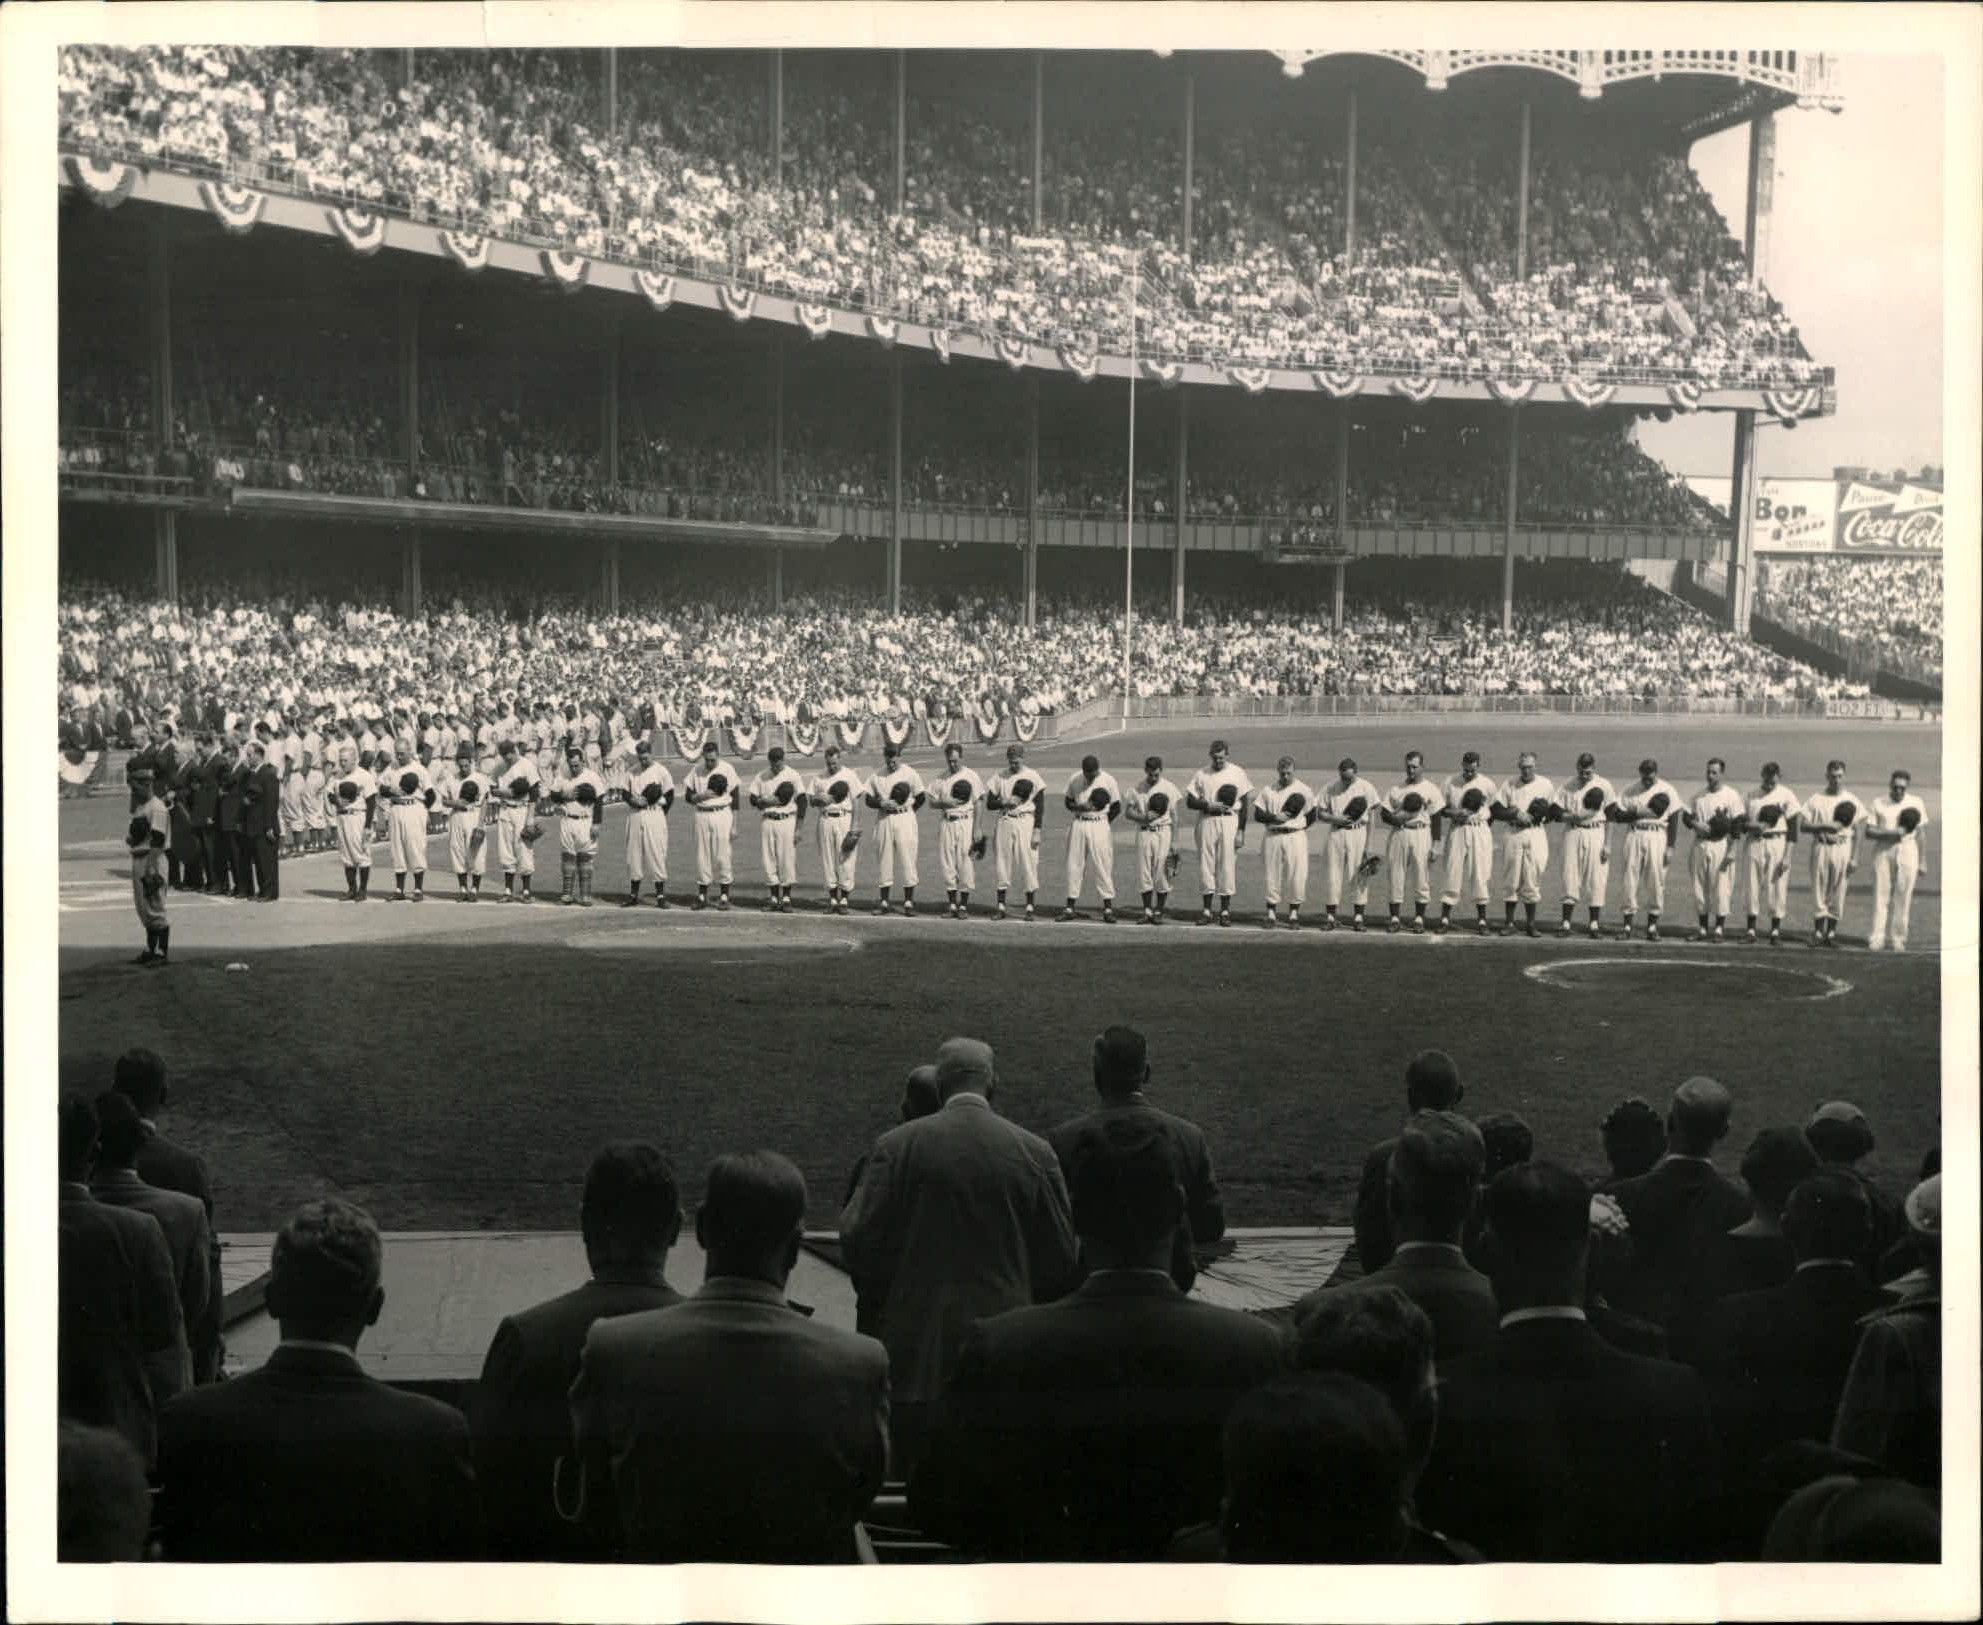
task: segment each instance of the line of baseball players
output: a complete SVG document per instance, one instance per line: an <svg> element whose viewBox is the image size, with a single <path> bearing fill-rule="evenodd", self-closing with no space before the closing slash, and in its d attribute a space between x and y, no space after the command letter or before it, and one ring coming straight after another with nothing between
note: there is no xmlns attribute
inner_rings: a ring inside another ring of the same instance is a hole
<svg viewBox="0 0 1983 1625"><path fill-rule="evenodd" d="M1064 920L1073 920L1091 883L1107 924L1116 920L1113 824L1132 823L1143 923L1163 924L1182 855L1173 844L1180 816L1192 813L1204 922L1228 926L1249 822L1262 831L1267 927L1298 927L1309 886L1312 832L1321 832L1323 929L1364 930L1368 892L1383 871L1390 931L1425 932L1437 867L1441 908L1432 930L1450 931L1456 905L1472 903L1477 933L1489 934L1489 894L1500 892L1506 930L1536 935L1551 825L1563 826L1563 894L1558 934L1571 935L1578 906L1598 937L1618 834L1625 937L1644 906L1648 940L1658 940L1671 856L1683 840L1699 940L1721 941L1740 877L1748 941L1782 942L1791 847L1807 842L1814 902L1813 946L1833 947L1863 842L1872 848L1875 899L1870 946L1904 950L1927 816L1905 769L1892 772L1886 797L1864 798L1844 788L1845 763L1829 762L1824 789L1801 801L1766 761L1758 787L1744 795L1725 783L1726 762L1710 758L1701 790L1683 797L1647 758L1622 791L1600 775L1589 751L1561 786L1539 773L1534 752L1521 752L1515 774L1497 785L1470 750L1443 784L1426 777L1421 752L1406 753L1402 778L1381 793L1347 756L1325 789L1311 789L1284 755L1270 784L1257 788L1220 739L1182 790L1153 755L1128 791L1088 755L1058 798L1068 820ZM992 856L998 920L1019 890L1025 919L1036 919L1040 845L1051 805L1046 774L1027 767L1023 745L1008 746L1005 771L983 780L949 744L943 774L929 783L889 744L881 768L863 777L827 745L822 770L806 780L772 747L763 771L748 780L708 742L680 788L692 812L698 907L730 908L736 820L746 801L757 813L768 911L790 912L802 826L809 815L831 913L852 908L865 812L879 873L875 913L888 914L899 883L904 916L915 914L922 810L935 807L947 914L967 917L981 859ZM374 776L345 743L332 781L350 897L366 897L372 808L384 799L398 895L424 896L428 807L445 810L450 860L461 898L478 898L493 844L508 900L530 902L539 807L550 808L558 826L563 902L588 906L608 787L580 749L567 752L566 771L546 782L534 759L509 741L481 768L464 742L455 773L432 776L402 743L395 762ZM638 904L645 883L664 909L675 779L642 739L626 792L627 908ZM1506 826L1496 879L1493 827Z"/></svg>

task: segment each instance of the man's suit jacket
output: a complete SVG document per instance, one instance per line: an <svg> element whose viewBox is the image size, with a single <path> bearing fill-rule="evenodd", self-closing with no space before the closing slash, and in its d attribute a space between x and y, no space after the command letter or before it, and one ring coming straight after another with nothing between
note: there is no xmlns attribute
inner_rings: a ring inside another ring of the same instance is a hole
<svg viewBox="0 0 1983 1625"><path fill-rule="evenodd" d="M244 762L236 762L232 767L222 764L217 813L218 827L224 832L240 832L243 827L245 790L249 779L249 772Z"/></svg>
<svg viewBox="0 0 1983 1625"><path fill-rule="evenodd" d="M1700 1316L1705 1285L1705 1260L1718 1237L1750 1218L1753 1203L1743 1187L1723 1175L1705 1160L1668 1155L1646 1173L1616 1184L1611 1190L1629 1222L1633 1260L1608 1294L1617 1307L1655 1321L1672 1332Z"/></svg>
<svg viewBox="0 0 1983 1625"><path fill-rule="evenodd" d="M64 1182L61 1187L58 1220L58 1411L63 1416L120 1432L149 1465L156 1453L156 1407L185 1385L188 1363L183 1317L166 1240L153 1217L96 1201L83 1186Z"/></svg>
<svg viewBox="0 0 1983 1625"><path fill-rule="evenodd" d="M1189 1299L1158 1271L1112 1271L1092 1276L1064 1300L983 1319L970 1333L934 1418L926 1454L910 1483L911 1508L923 1529L980 1557L1015 1560L1158 1560L1179 1528L1217 1517L1223 1485L1221 1429L1234 1401L1286 1365L1286 1344L1273 1324Z"/></svg>
<svg viewBox="0 0 1983 1625"><path fill-rule="evenodd" d="M589 1495L604 1476L613 1486L624 1560L843 1563L855 1559L854 1528L883 1482L888 1432L888 1359L872 1338L826 1326L791 1308L779 1287L757 1280L718 1277L680 1305L597 1321L589 1331L571 1401L574 1441Z"/></svg>
<svg viewBox="0 0 1983 1625"><path fill-rule="evenodd" d="M156 1220L167 1242L196 1380L209 1381L216 1375L220 1288L215 1269L215 1251L204 1208L196 1197L151 1186L131 1170L101 1170L91 1181L92 1196L110 1205L147 1214Z"/></svg>
<svg viewBox="0 0 1983 1625"><path fill-rule="evenodd" d="M1325 1293L1357 1290L1376 1285L1392 1285L1403 1291L1432 1320L1436 1360L1443 1363L1486 1345L1496 1334L1499 1316L1493 1285L1454 1248L1407 1245L1378 1270L1339 1288L1320 1287L1307 1294L1295 1305L1294 1320L1298 1328L1319 1305Z"/></svg>
<svg viewBox="0 0 1983 1625"><path fill-rule="evenodd" d="M608 1555L610 1550L586 1528L561 1519L554 1509L552 1483L557 1460L573 1453L569 1392L578 1375L586 1338L595 1321L681 1304L682 1297L662 1281L594 1279L575 1289L502 1320L485 1358L471 1420L476 1480L491 1557L564 1562Z"/></svg>
<svg viewBox="0 0 1983 1625"><path fill-rule="evenodd" d="M1353 1229L1358 1260L1364 1274L1373 1273L1390 1261L1394 1247L1388 1208L1388 1164L1398 1142L1394 1136L1371 1148L1364 1157L1353 1213Z"/></svg>
<svg viewBox="0 0 1983 1625"><path fill-rule="evenodd" d="M460 1412L437 1400L402 1392L365 1374L347 1351L282 1344L263 1367L223 1383L193 1390L166 1405L160 1419L158 1520L166 1556L173 1561L297 1562L461 1560L478 1554L476 1508L467 1424Z"/></svg>
<svg viewBox="0 0 1983 1625"><path fill-rule="evenodd" d="M196 829L214 825L217 815L221 780L226 771L225 760L217 754L208 756L194 767L191 779L191 821Z"/></svg>
<svg viewBox="0 0 1983 1625"><path fill-rule="evenodd" d="M200 1157L161 1135L153 1126L135 1161L135 1172L147 1184L160 1189L179 1192L199 1199L211 1224L213 1209L213 1193L204 1163Z"/></svg>
<svg viewBox="0 0 1983 1625"><path fill-rule="evenodd" d="M1425 1522L1479 1548L1489 1561L1572 1562L1687 1561L1711 1551L1720 1468L1706 1393L1697 1375L1685 1366L1621 1353L1580 1319L1545 1319L1504 1326L1487 1346L1441 1369L1439 1424L1430 1463L1419 1484L1418 1503Z"/></svg>
<svg viewBox="0 0 1983 1625"><path fill-rule="evenodd" d="M260 767L252 770L244 787L244 801L242 819L243 834L256 838L276 836L279 829L280 780L272 764L264 762Z"/></svg>
<svg viewBox="0 0 1983 1625"><path fill-rule="evenodd" d="M1840 1395L1859 1340L1861 1318L1887 1303L1888 1295L1872 1284L1855 1264L1821 1264L1801 1269L1781 1285L1724 1299L1709 1316L1699 1358L1731 1464L1756 1461L1771 1450L1794 1439L1829 1441Z"/></svg>
<svg viewBox="0 0 1983 1625"><path fill-rule="evenodd" d="M1125 1119L1149 1125L1164 1136L1170 1145L1186 1203L1185 1221L1174 1248L1172 1274L1181 1290L1189 1290L1197 1270L1192 1246L1217 1242L1225 1232L1224 1208L1206 1138L1199 1126L1148 1104L1139 1093L1125 1101L1104 1103L1095 1110L1061 1124L1047 1134L1065 1176L1071 1174L1072 1160L1083 1140L1111 1120Z"/></svg>
<svg viewBox="0 0 1983 1625"><path fill-rule="evenodd" d="M889 1351L893 1400L898 1405L933 1403L972 1321L1055 1296L1065 1289L1076 1264L1076 1247L1068 1195L1056 1155L1047 1141L996 1116L983 1096L961 1093L932 1115L895 1127L876 1142L859 1188L840 1219L840 1235L847 1268L880 1302L879 1335Z"/></svg>

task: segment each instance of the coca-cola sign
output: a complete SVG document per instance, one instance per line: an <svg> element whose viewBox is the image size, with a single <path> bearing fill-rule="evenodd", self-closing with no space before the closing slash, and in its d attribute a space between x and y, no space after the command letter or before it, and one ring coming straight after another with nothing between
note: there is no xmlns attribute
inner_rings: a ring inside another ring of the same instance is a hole
<svg viewBox="0 0 1983 1625"><path fill-rule="evenodd" d="M1839 532L1839 548L1846 551L1889 552L1941 552L1943 548L1943 514L1940 506L1918 508L1911 512L1899 513L1892 508L1864 509L1842 516Z"/></svg>

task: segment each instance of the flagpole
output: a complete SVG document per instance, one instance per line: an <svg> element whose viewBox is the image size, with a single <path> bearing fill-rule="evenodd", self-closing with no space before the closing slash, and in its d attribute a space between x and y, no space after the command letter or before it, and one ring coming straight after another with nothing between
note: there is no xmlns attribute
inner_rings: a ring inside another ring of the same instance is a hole
<svg viewBox="0 0 1983 1625"><path fill-rule="evenodd" d="M1128 405L1127 485L1125 509L1125 600L1122 665L1122 725L1125 732L1130 716L1133 609L1133 540L1137 357L1136 324L1138 267L1133 262L1129 286L1130 363Z"/></svg>

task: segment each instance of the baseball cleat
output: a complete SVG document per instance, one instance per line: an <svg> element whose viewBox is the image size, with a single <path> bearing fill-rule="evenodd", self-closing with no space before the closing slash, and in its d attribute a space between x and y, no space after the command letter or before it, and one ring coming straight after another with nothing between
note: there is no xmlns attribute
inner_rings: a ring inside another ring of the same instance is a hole
<svg viewBox="0 0 1983 1625"><path fill-rule="evenodd" d="M1389 920L1387 928L1388 932L1392 934L1396 934L1402 930L1402 922L1398 916L1392 916Z"/></svg>
<svg viewBox="0 0 1983 1625"><path fill-rule="evenodd" d="M768 912L776 912L778 908L778 901L774 898L769 898L765 903L763 907L763 911Z"/></svg>
<svg viewBox="0 0 1983 1625"><path fill-rule="evenodd" d="M1593 942L1601 940L1602 934L1599 924L1593 920L1588 927L1588 938Z"/></svg>
<svg viewBox="0 0 1983 1625"><path fill-rule="evenodd" d="M1560 938L1567 939L1572 936L1573 930L1571 923L1567 920L1562 922L1557 933Z"/></svg>
<svg viewBox="0 0 1983 1625"><path fill-rule="evenodd" d="M909 900L905 900L903 907L903 918L914 918L916 911L914 902Z"/></svg>
<svg viewBox="0 0 1983 1625"><path fill-rule="evenodd" d="M1755 945L1758 941L1758 932L1752 927L1746 930L1744 936L1744 941L1749 945Z"/></svg>
<svg viewBox="0 0 1983 1625"><path fill-rule="evenodd" d="M1071 908L1065 908L1055 918L1060 922L1069 922L1077 919L1077 913Z"/></svg>
<svg viewBox="0 0 1983 1625"><path fill-rule="evenodd" d="M1219 923L1221 927L1230 927L1232 923L1232 919L1230 911L1222 910L1219 916Z"/></svg>
<svg viewBox="0 0 1983 1625"><path fill-rule="evenodd" d="M665 894L657 894L655 902L655 906L657 910L664 910L670 907L669 902Z"/></svg>
<svg viewBox="0 0 1983 1625"><path fill-rule="evenodd" d="M131 964L142 966L152 964L158 957L152 950L146 949L130 961Z"/></svg>
<svg viewBox="0 0 1983 1625"><path fill-rule="evenodd" d="M636 908L639 904L639 900L637 896L623 900L619 906L623 908Z"/></svg>
<svg viewBox="0 0 1983 1625"><path fill-rule="evenodd" d="M1649 923L1646 933L1646 941L1651 942L1657 942L1660 940L1658 927Z"/></svg>
<svg viewBox="0 0 1983 1625"><path fill-rule="evenodd" d="M1151 924L1154 920L1154 915L1150 909L1144 908L1141 914L1141 923L1146 924Z"/></svg>
<svg viewBox="0 0 1983 1625"><path fill-rule="evenodd" d="M589 907L593 906L593 899L589 896L581 896L578 900L578 906L585 907Z"/></svg>
<svg viewBox="0 0 1983 1625"><path fill-rule="evenodd" d="M1354 933L1363 933L1366 928L1365 920L1359 915L1353 922L1351 928Z"/></svg>
<svg viewBox="0 0 1983 1625"><path fill-rule="evenodd" d="M1007 911L1004 905L998 905L993 909L992 918L995 920L1003 920L1007 918Z"/></svg>
<svg viewBox="0 0 1983 1625"><path fill-rule="evenodd" d="M1338 929L1338 921L1334 915L1324 915L1320 928L1324 931L1333 931Z"/></svg>
<svg viewBox="0 0 1983 1625"><path fill-rule="evenodd" d="M1768 937L1768 944L1773 947L1781 945L1782 938L1780 930L1772 929Z"/></svg>
<svg viewBox="0 0 1983 1625"><path fill-rule="evenodd" d="M1426 924L1423 917L1416 917L1412 923L1411 929L1414 934L1426 934Z"/></svg>
<svg viewBox="0 0 1983 1625"><path fill-rule="evenodd" d="M1491 933L1489 923L1483 920L1477 923L1476 934L1483 938L1488 937Z"/></svg>
<svg viewBox="0 0 1983 1625"><path fill-rule="evenodd" d="M1270 912L1262 918L1261 925L1263 929L1273 929L1277 923L1276 917Z"/></svg>
<svg viewBox="0 0 1983 1625"><path fill-rule="evenodd" d="M427 901L425 891L416 889L412 896L412 901L417 903Z"/></svg>
<svg viewBox="0 0 1983 1625"><path fill-rule="evenodd" d="M719 911L729 911L732 907L732 901L729 897L725 896L718 899L716 906Z"/></svg>
<svg viewBox="0 0 1983 1625"><path fill-rule="evenodd" d="M1101 917L1103 924L1112 924L1116 923L1116 917L1113 910L1109 906L1105 905Z"/></svg>
<svg viewBox="0 0 1983 1625"><path fill-rule="evenodd" d="M706 897L699 895L693 900L692 907L698 911L703 911L708 907Z"/></svg>
<svg viewBox="0 0 1983 1625"><path fill-rule="evenodd" d="M1525 935L1532 939L1539 938L1541 933L1535 923L1531 921L1526 924L1525 929Z"/></svg>
<svg viewBox="0 0 1983 1625"><path fill-rule="evenodd" d="M1723 929L1716 926L1711 935L1711 939L1714 944L1722 944L1725 940Z"/></svg>
<svg viewBox="0 0 1983 1625"><path fill-rule="evenodd" d="M1206 909L1201 912L1200 923L1204 925L1210 925L1214 923L1214 915L1210 909Z"/></svg>
<svg viewBox="0 0 1983 1625"><path fill-rule="evenodd" d="M1028 923L1034 922L1037 918L1035 908L1033 904L1029 903L1025 907L1023 916L1023 920Z"/></svg>
<svg viewBox="0 0 1983 1625"><path fill-rule="evenodd" d="M1437 933L1443 935L1448 933L1451 928L1451 923L1449 919L1443 917L1436 923L1436 929Z"/></svg>
<svg viewBox="0 0 1983 1625"><path fill-rule="evenodd" d="M1691 935L1689 940L1698 943L1707 941L1709 934L1705 928L1697 928Z"/></svg>

